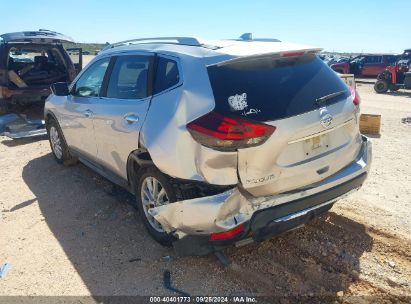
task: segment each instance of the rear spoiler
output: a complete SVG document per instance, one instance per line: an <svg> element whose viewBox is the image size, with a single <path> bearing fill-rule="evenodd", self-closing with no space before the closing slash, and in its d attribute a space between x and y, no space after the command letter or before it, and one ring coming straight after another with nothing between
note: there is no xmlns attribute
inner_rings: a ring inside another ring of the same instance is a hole
<svg viewBox="0 0 411 304"><path fill-rule="evenodd" d="M255 60L257 59L268 58L297 57L306 55L311 54L316 54L323 50L322 48L311 48L307 49L300 49L283 51L271 52L256 54L251 55L247 56L243 56L237 57L219 62L215 64L211 64L210 66L223 66L228 64L237 63L245 61Z"/></svg>

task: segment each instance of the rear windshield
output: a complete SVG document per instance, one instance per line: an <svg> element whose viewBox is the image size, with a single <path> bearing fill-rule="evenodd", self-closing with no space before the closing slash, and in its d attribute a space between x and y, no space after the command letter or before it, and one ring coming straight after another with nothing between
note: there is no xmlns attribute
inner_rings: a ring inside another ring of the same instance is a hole
<svg viewBox="0 0 411 304"><path fill-rule="evenodd" d="M311 111L321 106L332 104L347 98L350 94L349 89L336 73L332 70L315 55L308 55L297 57L283 58L267 57L255 59L248 59L243 61L209 66L208 72L216 104L216 111L223 114L242 115L254 120L265 121L280 119ZM321 98L321 102L317 99L331 94L336 96L325 101ZM341 94L333 94L341 91Z"/></svg>

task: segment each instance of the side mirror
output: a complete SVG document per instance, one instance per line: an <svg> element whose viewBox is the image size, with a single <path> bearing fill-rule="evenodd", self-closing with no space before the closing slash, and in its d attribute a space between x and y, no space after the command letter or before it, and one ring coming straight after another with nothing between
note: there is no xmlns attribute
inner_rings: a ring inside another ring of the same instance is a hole
<svg viewBox="0 0 411 304"><path fill-rule="evenodd" d="M50 88L51 88L52 93L57 96L68 96L69 94L69 90L68 83L64 82L58 82L53 84L52 84Z"/></svg>

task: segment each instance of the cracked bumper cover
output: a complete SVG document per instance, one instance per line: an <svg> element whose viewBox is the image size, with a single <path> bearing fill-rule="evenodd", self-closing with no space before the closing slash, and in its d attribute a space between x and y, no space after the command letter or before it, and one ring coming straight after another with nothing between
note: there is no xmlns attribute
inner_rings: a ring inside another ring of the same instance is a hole
<svg viewBox="0 0 411 304"><path fill-rule="evenodd" d="M359 188L365 180L370 167L372 150L370 141L363 135L363 144L357 159L340 171L333 175L300 191L296 191L264 197L254 197L242 190L238 187L217 195L181 201L151 209L150 213L159 221L167 232L173 232L180 240L189 239L193 236L208 237L212 233L227 231L232 229L240 224L244 224L248 231L255 231L267 227L260 214L264 213L271 221L276 220L286 228L287 217L292 220L306 214L302 211L306 210L311 214L316 210L333 203L350 192ZM285 218L279 221L281 217Z"/></svg>

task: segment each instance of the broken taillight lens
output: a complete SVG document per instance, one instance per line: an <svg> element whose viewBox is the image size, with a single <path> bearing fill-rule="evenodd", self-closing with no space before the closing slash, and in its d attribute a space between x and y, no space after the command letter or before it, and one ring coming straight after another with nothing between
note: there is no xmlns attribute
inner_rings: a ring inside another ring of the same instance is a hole
<svg viewBox="0 0 411 304"><path fill-rule="evenodd" d="M232 238L236 236L244 231L244 224L241 224L232 229L224 232L215 233L211 234L210 239L212 241L224 240Z"/></svg>
<svg viewBox="0 0 411 304"><path fill-rule="evenodd" d="M238 117L226 116L213 111L188 124L187 127L194 139L201 144L207 147L221 151L235 151L240 148L246 148L260 145L266 141L276 129L275 127L265 124Z"/></svg>

